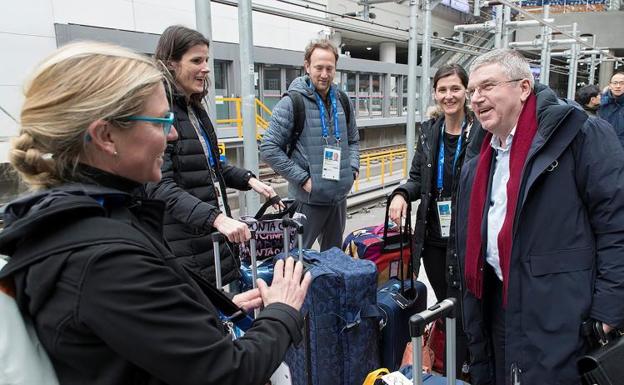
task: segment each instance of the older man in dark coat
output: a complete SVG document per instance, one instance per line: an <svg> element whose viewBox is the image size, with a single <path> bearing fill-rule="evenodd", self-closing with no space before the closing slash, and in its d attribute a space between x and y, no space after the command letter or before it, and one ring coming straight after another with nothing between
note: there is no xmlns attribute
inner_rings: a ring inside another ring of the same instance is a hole
<svg viewBox="0 0 624 385"><path fill-rule="evenodd" d="M575 360L588 349L580 331L582 323L589 319L602 321L604 330L623 325L624 318L624 152L610 126L602 120L590 118L582 111L563 102L547 86L535 85L527 61L513 50L495 50L478 57L472 66L468 88L474 113L488 133L479 154L463 167L459 190L457 231L458 249L465 279L464 314L472 361L471 369L473 384L579 384L580 380L575 367Z"/></svg>

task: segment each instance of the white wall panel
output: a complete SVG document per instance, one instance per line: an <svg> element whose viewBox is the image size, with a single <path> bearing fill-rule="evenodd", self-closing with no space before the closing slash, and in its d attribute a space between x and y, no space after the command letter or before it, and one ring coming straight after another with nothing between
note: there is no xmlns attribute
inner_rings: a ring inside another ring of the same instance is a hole
<svg viewBox="0 0 624 385"><path fill-rule="evenodd" d="M29 0L25 1L10 1L10 6L8 0L2 7L2 13L0 27L0 32L52 37L54 36L52 4L50 0Z"/></svg>
<svg viewBox="0 0 624 385"><path fill-rule="evenodd" d="M73 23L119 29L134 30L134 13L131 0L126 0L52 0L54 16L54 21L58 23Z"/></svg>
<svg viewBox="0 0 624 385"><path fill-rule="evenodd" d="M0 72L0 86L21 86L26 77L39 62L56 48L55 38L51 37L46 37L0 33L0 50L3 54L2 65L2 69Z"/></svg>
<svg viewBox="0 0 624 385"><path fill-rule="evenodd" d="M162 33L166 27L176 24L180 24L191 28L195 28L196 22L194 9L190 11L186 10L167 7L159 5L139 3L135 1L134 5L135 25L135 30L143 32L158 33Z"/></svg>

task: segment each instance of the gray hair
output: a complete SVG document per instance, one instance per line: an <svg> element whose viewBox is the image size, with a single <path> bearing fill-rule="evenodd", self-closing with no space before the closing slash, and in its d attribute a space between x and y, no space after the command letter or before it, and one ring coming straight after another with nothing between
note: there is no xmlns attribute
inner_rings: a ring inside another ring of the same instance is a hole
<svg viewBox="0 0 624 385"><path fill-rule="evenodd" d="M534 79L527 60L522 54L515 50L509 49L495 49L479 56L473 62L470 67L470 73L483 66L494 64L498 64L509 79L528 79L532 89L534 85Z"/></svg>

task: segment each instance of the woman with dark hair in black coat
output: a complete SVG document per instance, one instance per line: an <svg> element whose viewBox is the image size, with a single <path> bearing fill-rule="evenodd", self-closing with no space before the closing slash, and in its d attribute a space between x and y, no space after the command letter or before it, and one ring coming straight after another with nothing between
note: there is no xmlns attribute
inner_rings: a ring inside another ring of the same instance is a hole
<svg viewBox="0 0 624 385"><path fill-rule="evenodd" d="M164 229L165 236L176 257L186 266L210 281L215 283L213 251L213 245L210 234L216 230L225 235L230 242L222 244L220 250L223 283L227 284L239 277L236 244L247 240L251 237L247 225L232 218L227 199L226 187L242 190L252 189L268 198L276 195L273 188L263 183L250 171L220 162L216 132L201 102L207 92L208 59L210 42L199 32L182 26L170 26L161 35L155 53L155 59L160 62L166 76L173 86L169 96L171 108L175 115L174 124L178 131L178 139L169 143L166 150L162 170L163 177L160 182L147 186L151 197L165 201L167 205Z"/></svg>
<svg viewBox="0 0 624 385"><path fill-rule="evenodd" d="M478 153L484 134L479 123L467 108L466 88L468 83L468 74L458 63L440 67L433 78L433 90L437 108L432 118L423 124L407 182L394 190L389 210L390 218L397 224L405 217L408 202L420 200L414 232L414 247L412 257L417 266L421 257L429 280L433 288L438 301L451 296L461 300L461 288L454 236L454 212L457 185L463 163ZM458 374L468 359L466 341L459 318L457 358Z"/></svg>

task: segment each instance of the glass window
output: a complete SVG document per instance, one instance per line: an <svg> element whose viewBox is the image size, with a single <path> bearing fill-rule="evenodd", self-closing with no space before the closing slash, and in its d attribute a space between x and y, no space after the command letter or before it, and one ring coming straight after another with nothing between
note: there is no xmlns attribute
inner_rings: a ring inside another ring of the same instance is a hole
<svg viewBox="0 0 624 385"><path fill-rule="evenodd" d="M399 75L390 75L390 94L389 99L390 103L389 110L389 114L392 116L401 115L399 108L399 89L397 88L399 85Z"/></svg>
<svg viewBox="0 0 624 385"><path fill-rule="evenodd" d="M402 101L402 115L406 115L407 113L408 100L407 96L408 82L408 77L406 76L402 76L402 94L403 96Z"/></svg>
<svg viewBox="0 0 624 385"><path fill-rule="evenodd" d="M372 85L371 104L371 116L382 116L383 110L383 102L382 81L382 77L379 75L372 75L372 82L371 87Z"/></svg>
<svg viewBox="0 0 624 385"><path fill-rule="evenodd" d="M286 75L286 89L288 89L293 80L298 77L302 75L302 70L299 68L287 68L285 69Z"/></svg>
<svg viewBox="0 0 624 385"><path fill-rule="evenodd" d="M234 111L232 103L223 101L222 98L229 96L227 81L228 62L221 60L214 60L214 78L215 84L216 106L216 113L217 119L223 119L234 118L230 116L230 111Z"/></svg>
<svg viewBox="0 0 624 385"><path fill-rule="evenodd" d="M347 95L348 95L350 99L353 106L356 106L356 74L354 73L347 73L346 88ZM357 117L357 113L356 111L356 115Z"/></svg>
<svg viewBox="0 0 624 385"><path fill-rule="evenodd" d="M370 105L369 107L370 99L370 74L359 74L359 79L358 102L358 116L363 117L370 116Z"/></svg>
<svg viewBox="0 0 624 385"><path fill-rule="evenodd" d="M265 66L263 72L263 88L262 92L263 96L263 102L271 111L273 108L281 98L281 68L269 66Z"/></svg>

